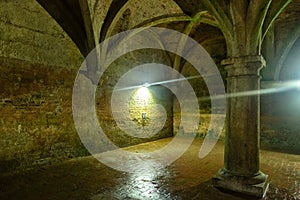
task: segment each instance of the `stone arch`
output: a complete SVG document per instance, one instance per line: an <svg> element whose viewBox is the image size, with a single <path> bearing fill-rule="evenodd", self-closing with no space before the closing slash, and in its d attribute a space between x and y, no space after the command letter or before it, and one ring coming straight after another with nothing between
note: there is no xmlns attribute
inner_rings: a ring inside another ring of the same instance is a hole
<svg viewBox="0 0 300 200"><path fill-rule="evenodd" d="M300 31L300 26L297 31L294 32L291 36L289 40L286 44L287 44L286 46L279 57L278 56L278 61L277 61L274 69L273 80L278 81L280 80L280 75L282 71L285 60L286 62L287 57L290 52L290 51L296 42L299 37Z"/></svg>
<svg viewBox="0 0 300 200"><path fill-rule="evenodd" d="M116 0L113 0L109 8L108 13L105 18L100 32L100 43L106 39L107 37L111 36L112 30L112 29L116 24L124 11L126 10L129 5L131 1L132 0L124 0L120 1ZM167 18L169 17L167 16L166 16ZM157 17L160 18L162 17ZM173 17L175 17L174 15ZM157 20L156 18L155 20Z"/></svg>
<svg viewBox="0 0 300 200"><path fill-rule="evenodd" d="M74 42L79 49L83 56L87 56L90 51L95 47L95 43L91 19L87 0L81 0L77 1L69 0L64 1L56 0L54 2L50 2L46 0L36 0L60 25L66 32Z"/></svg>
<svg viewBox="0 0 300 200"><path fill-rule="evenodd" d="M285 50L286 54L284 56L280 57L280 60L276 66L274 75L274 79L275 81L279 81L294 80L294 79L299 80L300 76L299 69L300 69L298 64L299 62L298 53L300 49L300 37L297 37L296 40L292 39Z"/></svg>

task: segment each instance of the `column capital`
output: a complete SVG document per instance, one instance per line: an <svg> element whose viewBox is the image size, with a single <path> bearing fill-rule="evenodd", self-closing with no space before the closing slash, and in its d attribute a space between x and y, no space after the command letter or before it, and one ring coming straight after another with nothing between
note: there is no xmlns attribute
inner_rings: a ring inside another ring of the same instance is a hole
<svg viewBox="0 0 300 200"><path fill-rule="evenodd" d="M262 55L255 55L253 56L245 56L229 58L222 60L221 63L225 68L228 73L228 77L241 76L251 76L255 75L259 76L259 72L265 65L266 67L266 62Z"/></svg>

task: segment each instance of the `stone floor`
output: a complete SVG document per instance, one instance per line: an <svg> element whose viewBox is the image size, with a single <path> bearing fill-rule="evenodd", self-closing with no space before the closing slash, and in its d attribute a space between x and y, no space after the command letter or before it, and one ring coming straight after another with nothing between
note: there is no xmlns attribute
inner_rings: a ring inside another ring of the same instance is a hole
<svg viewBox="0 0 300 200"><path fill-rule="evenodd" d="M211 153L203 159L198 159L198 154L202 141L201 139L196 139L187 151L179 159L169 166L161 169L149 168L137 170L133 173L127 173L114 170L102 164L93 157L86 157L73 159L58 165L47 166L36 168L22 173L0 176L0 199L28 199L32 200L39 199L86 199L95 200L140 199L144 200L151 199L157 199L161 200L170 199L198 199L219 200L226 199L231 200L254 199L256 198L221 191L213 187L210 180L223 165L223 142L218 142ZM283 199L289 200L300 199L300 155L285 154L276 152L266 151L261 151L261 170L265 173L269 175L270 187L265 198L266 200ZM127 150L137 152L148 152L161 147L169 143L171 139L168 138L157 141L139 145L128 148ZM147 160L152 158L141 158Z"/></svg>

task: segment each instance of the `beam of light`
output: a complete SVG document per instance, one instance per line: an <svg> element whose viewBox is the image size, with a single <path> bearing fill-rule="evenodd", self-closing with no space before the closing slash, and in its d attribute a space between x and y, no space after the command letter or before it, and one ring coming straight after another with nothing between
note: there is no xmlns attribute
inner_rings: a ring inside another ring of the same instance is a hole
<svg viewBox="0 0 300 200"><path fill-rule="evenodd" d="M284 82L281 82L277 84L272 88L261 89L257 90L245 91L233 93L229 93L220 95L216 95L203 97L198 98L198 100L203 101L207 101L213 99L221 99L228 98L243 97L248 96L263 95L268 94L277 93L300 88L300 81L288 81Z"/></svg>
<svg viewBox="0 0 300 200"><path fill-rule="evenodd" d="M198 98L198 100L203 101L207 101L213 99L218 99L231 98L249 96L262 95L276 93L282 92L294 89L296 89L300 90L300 81L283 81L285 82L280 82L273 85L275 86L271 88L255 90L238 92L234 93L230 93L218 95L214 95L203 97ZM121 88L117 88L116 91L132 90L143 87L148 87L156 85L168 84L176 82L194 79L200 78L203 76L198 75L197 76L193 76L181 78L162 81L151 83L147 83L140 85L133 86Z"/></svg>
<svg viewBox="0 0 300 200"><path fill-rule="evenodd" d="M174 79L163 81L151 83L147 83L140 85L132 86L121 88L116 88L115 91L116 91L133 90L138 88L145 87L150 87L150 86L166 84L182 81L188 80L195 79L202 77L203 76L198 75L196 76L186 77L182 78Z"/></svg>

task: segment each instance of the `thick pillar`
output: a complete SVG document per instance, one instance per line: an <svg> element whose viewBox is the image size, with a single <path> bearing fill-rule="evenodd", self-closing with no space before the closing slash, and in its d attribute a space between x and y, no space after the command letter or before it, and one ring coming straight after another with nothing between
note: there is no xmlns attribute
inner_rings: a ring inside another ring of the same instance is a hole
<svg viewBox="0 0 300 200"><path fill-rule="evenodd" d="M226 59L222 63L227 71L227 93L229 93L229 97L227 103L227 115L224 166L213 179L213 183L217 187L254 196L263 197L268 187L267 176L260 171L259 160L259 151L260 119L260 98L258 92L260 88L260 79L259 72L262 67L265 66L265 62L262 56L245 56L247 57L242 57ZM253 93L248 93L249 90Z"/></svg>

